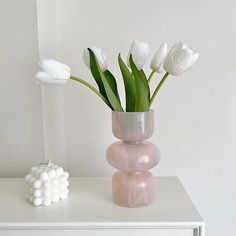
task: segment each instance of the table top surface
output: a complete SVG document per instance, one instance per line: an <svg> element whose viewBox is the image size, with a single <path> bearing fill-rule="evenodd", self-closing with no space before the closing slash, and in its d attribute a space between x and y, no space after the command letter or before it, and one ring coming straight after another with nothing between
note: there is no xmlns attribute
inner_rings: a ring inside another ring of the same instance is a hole
<svg viewBox="0 0 236 236"><path fill-rule="evenodd" d="M82 177L84 178L70 178L70 184L69 188L70 192L68 199L62 200L47 207L42 206L38 207L33 206L25 198L25 187L24 179L18 178L6 178L0 179L0 228L23 227L35 226L42 227L50 227L54 226L67 227L88 227L94 226L98 227L107 226L140 226L176 225L201 225L203 221L184 189L177 177L160 177L156 178L156 197L154 202L149 206L137 208L127 208L116 205L112 202L111 189L111 178Z"/></svg>

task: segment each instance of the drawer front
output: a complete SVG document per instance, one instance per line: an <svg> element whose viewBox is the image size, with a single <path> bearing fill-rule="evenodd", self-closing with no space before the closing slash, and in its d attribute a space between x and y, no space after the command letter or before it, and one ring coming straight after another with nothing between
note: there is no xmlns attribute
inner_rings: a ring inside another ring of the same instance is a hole
<svg viewBox="0 0 236 236"><path fill-rule="evenodd" d="M71 230L67 230L63 229L61 230L0 230L0 236L49 236L47 235L54 236L122 236L157 236L197 236L196 232L196 230L194 235L194 229L101 229Z"/></svg>

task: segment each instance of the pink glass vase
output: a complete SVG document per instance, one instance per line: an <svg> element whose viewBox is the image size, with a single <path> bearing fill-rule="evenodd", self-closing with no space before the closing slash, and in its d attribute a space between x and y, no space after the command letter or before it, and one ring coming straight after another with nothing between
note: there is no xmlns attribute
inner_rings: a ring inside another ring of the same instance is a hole
<svg viewBox="0 0 236 236"><path fill-rule="evenodd" d="M112 181L112 185L113 201L119 205L129 207L138 207L148 205L154 200L154 177L148 170L152 168L158 164L160 159L160 152L157 146L150 142L144 141L152 136L154 128L154 111L152 110L146 112L112 112L112 127L113 135L122 141L115 142L108 147L106 156L109 163L118 170L113 176Z"/></svg>

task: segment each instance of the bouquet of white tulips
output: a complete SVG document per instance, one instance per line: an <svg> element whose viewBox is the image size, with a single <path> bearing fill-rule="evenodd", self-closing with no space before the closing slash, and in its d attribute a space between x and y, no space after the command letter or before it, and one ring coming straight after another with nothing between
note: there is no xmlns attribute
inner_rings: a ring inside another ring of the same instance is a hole
<svg viewBox="0 0 236 236"><path fill-rule="evenodd" d="M90 70L93 77L98 87L96 88L84 80L75 76L71 75L71 71L70 67L57 61L49 59L42 60L40 63L41 70L36 75L36 81L40 84L63 85L70 79L77 81L86 86L99 96L112 110L122 112L144 112L149 110L159 90L169 75L178 76L193 66L199 57L199 53L195 53L186 45L181 42L177 42L167 53L167 46L166 42L161 45L152 59L150 65L151 71L149 76L147 77L143 69L149 55L150 50L148 44L141 42L135 40L132 44L127 57L127 65L123 60L119 53L118 62L123 79L125 91L126 101L125 110L122 106L117 87L117 83L115 77L108 69L107 63L105 55L100 48L95 47L89 48L84 50L83 57L84 62ZM151 95L149 84L154 74L166 72L153 92Z"/></svg>

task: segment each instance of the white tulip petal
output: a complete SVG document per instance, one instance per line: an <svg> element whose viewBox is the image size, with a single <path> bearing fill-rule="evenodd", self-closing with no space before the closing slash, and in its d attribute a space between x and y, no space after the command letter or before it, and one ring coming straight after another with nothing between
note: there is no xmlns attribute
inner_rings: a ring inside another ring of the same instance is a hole
<svg viewBox="0 0 236 236"><path fill-rule="evenodd" d="M36 83L42 85L63 85L67 82L70 77L71 70L70 67L65 64L59 62L55 60L49 59L45 59L40 61L39 66L41 67L42 71L40 71L35 75L36 79Z"/></svg>
<svg viewBox="0 0 236 236"><path fill-rule="evenodd" d="M159 73L160 73L164 72L163 66L163 62L166 56L167 52L167 44L165 43L163 43L158 49L153 58L150 65L150 68L155 71Z"/></svg>
<svg viewBox="0 0 236 236"><path fill-rule="evenodd" d="M35 76L36 80L36 83L40 85L63 85L67 82L64 80L58 80L53 78L44 72L43 71L39 71Z"/></svg>
<svg viewBox="0 0 236 236"><path fill-rule="evenodd" d="M101 49L100 47L91 47L91 49L95 55L95 56L100 67L103 72L108 69L106 68L108 67L106 57L104 53ZM83 60L86 66L90 69L90 56L88 48L87 50L86 48L83 52Z"/></svg>
<svg viewBox="0 0 236 236"><path fill-rule="evenodd" d="M103 72L107 69L108 65L107 67L107 62L106 57L104 53L101 49L100 47L92 47L91 49L95 55L97 60L100 67Z"/></svg>
<svg viewBox="0 0 236 236"><path fill-rule="evenodd" d="M163 67L163 63L158 69L156 72L159 73L164 73L165 71Z"/></svg>
<svg viewBox="0 0 236 236"><path fill-rule="evenodd" d="M182 41L179 41L175 43L172 48L174 50L180 50L184 49L188 47L186 43L185 45Z"/></svg>
<svg viewBox="0 0 236 236"><path fill-rule="evenodd" d="M83 59L84 63L88 68L89 70L90 68L90 58L88 49L84 49L83 54Z"/></svg>
<svg viewBox="0 0 236 236"><path fill-rule="evenodd" d="M69 79L71 70L70 67L65 64L64 64L52 59L43 59L39 64L42 70L43 71L50 76L56 79L61 80L59 79L64 80Z"/></svg>
<svg viewBox="0 0 236 236"><path fill-rule="evenodd" d="M166 58L163 65L164 69L169 73L173 75L180 75L191 67L192 67L198 58L199 55L196 53L194 54L192 50L185 44L184 44L181 42L177 42L170 50L166 57Z"/></svg>
<svg viewBox="0 0 236 236"><path fill-rule="evenodd" d="M195 53L192 58L192 59L191 63L190 68L195 64L199 57L199 54L197 53Z"/></svg>
<svg viewBox="0 0 236 236"><path fill-rule="evenodd" d="M149 46L147 43L136 41L138 40L134 40L131 46L129 51L127 61L128 59L128 65L130 68L129 58L130 60L130 55L132 55L132 58L134 63L138 69L139 70L141 70L144 66L150 51Z"/></svg>

